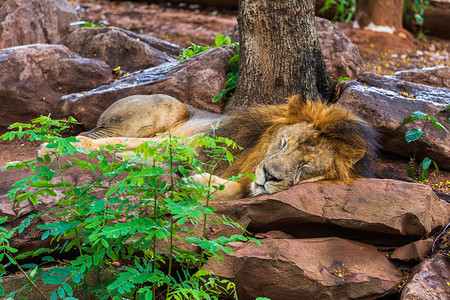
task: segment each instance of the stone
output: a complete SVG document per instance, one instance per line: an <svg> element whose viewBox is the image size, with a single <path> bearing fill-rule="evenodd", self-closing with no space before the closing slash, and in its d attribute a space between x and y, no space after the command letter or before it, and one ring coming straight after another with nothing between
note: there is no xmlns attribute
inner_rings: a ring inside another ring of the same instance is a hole
<svg viewBox="0 0 450 300"><path fill-rule="evenodd" d="M262 246L252 243L232 243L233 256L226 255L220 264L209 262L205 268L213 273L230 280L236 284L237 292L239 299L254 299L258 297L267 297L273 300L299 299L375 299L396 292L396 288L401 279L401 274L389 260L373 246L349 240L333 237L308 239L264 239L260 241Z"/></svg>
<svg viewBox="0 0 450 300"><path fill-rule="evenodd" d="M67 46L72 51L83 57L94 58L104 61L113 69L120 66L122 71L131 72L152 67L175 60L172 56L177 56L181 51L181 47L159 39L148 36L138 34L115 27L95 27L91 28L81 28L73 32L57 43Z"/></svg>
<svg viewBox="0 0 450 300"><path fill-rule="evenodd" d="M77 12L73 6L66 0L7 0L4 5L0 8L0 49L16 46L39 43L53 43L61 39L72 29L70 23L78 20Z"/></svg>
<svg viewBox="0 0 450 300"><path fill-rule="evenodd" d="M401 296L400 300L416 300L439 299L449 299L450 293L450 259L439 253L434 255L430 258L423 261L413 269L410 276L410 280L402 290Z"/></svg>
<svg viewBox="0 0 450 300"><path fill-rule="evenodd" d="M414 242L398 248L393 252L390 258L407 262L419 262L425 258L431 250L433 242L433 239L429 238L430 239L421 240Z"/></svg>
<svg viewBox="0 0 450 300"><path fill-rule="evenodd" d="M450 104L450 89L442 87L432 87L401 80L388 76L383 76L373 73L364 73L355 81L347 82L342 84L344 92L340 98L340 102L349 107L370 123L379 134L383 150L389 152L408 157L414 157L418 160L428 157L435 161L441 169L450 169L450 135L443 130L439 132L431 125L424 129L424 133L432 145L432 148L423 143L407 143L405 139L406 132L413 128L421 128L423 124L418 121L402 126L403 119L417 111L420 111L433 117L444 126L450 127L447 120L450 116L450 111L442 112L443 107Z"/></svg>
<svg viewBox="0 0 450 300"><path fill-rule="evenodd" d="M365 69L364 65L357 46L353 43L350 40L336 25L325 19L316 16L315 21L316 31L321 47L323 56L328 74L336 81L342 77L357 78Z"/></svg>
<svg viewBox="0 0 450 300"><path fill-rule="evenodd" d="M268 238L275 239L295 239L295 237L291 235L278 230L272 230L265 233L259 233L255 234L255 238L260 239L264 239Z"/></svg>
<svg viewBox="0 0 450 300"><path fill-rule="evenodd" d="M224 214L236 220L245 216L251 219L248 230L254 233L263 233L273 230L279 230L299 238L334 236L346 238L372 244L392 246L396 245L400 246L417 240L427 235L436 228L444 226L449 221L439 200L430 187L425 185L392 180L370 179L358 179L347 185L339 182L328 182L306 183L295 186L287 190L271 195L265 195L233 201L215 202L216 214Z"/></svg>
<svg viewBox="0 0 450 300"><path fill-rule="evenodd" d="M405 70L396 72L393 77L397 79L415 83L432 86L450 88L450 68L446 66L437 66L437 67L418 69Z"/></svg>
<svg viewBox="0 0 450 300"><path fill-rule="evenodd" d="M211 49L181 62L172 62L131 74L112 83L87 92L74 94L63 97L59 107L64 116L73 116L82 123L86 130L90 130L96 127L97 121L106 108L116 101L131 95L144 94L166 94L175 98L182 102L204 110L220 113L223 109L223 102L213 103L211 99L224 88L229 67L228 61L234 56L235 52L231 46Z"/></svg>
<svg viewBox="0 0 450 300"><path fill-rule="evenodd" d="M100 61L81 57L73 53L66 47L62 45L35 44L31 45L15 47L0 50L0 94L0 127L6 127L15 122L28 122L33 118L43 115L52 114L53 118L62 116L57 109L57 104L61 96L65 94L89 90L113 80L110 68L104 63Z"/></svg>

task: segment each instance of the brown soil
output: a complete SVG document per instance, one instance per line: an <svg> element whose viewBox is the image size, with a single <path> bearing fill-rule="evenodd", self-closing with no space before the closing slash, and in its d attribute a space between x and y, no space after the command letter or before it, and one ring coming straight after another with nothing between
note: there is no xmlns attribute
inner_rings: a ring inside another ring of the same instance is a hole
<svg viewBox="0 0 450 300"><path fill-rule="evenodd" d="M197 5L192 5L180 7L169 3L157 4L147 4L143 2L113 2L102 0L93 1L71 0L73 4L79 5L80 16L82 20L94 23L101 22L136 32L160 38L186 47L193 43L204 45L212 45L217 34L223 33L236 24L237 11L228 11L211 8L202 8ZM441 65L448 65L449 61L450 41L428 36L426 42L415 39L409 32L404 31L396 35L366 31L352 28L350 24L337 24L358 47L368 70L382 74L392 74L397 71L415 68L431 67ZM11 161L33 159L40 143L21 140L19 141L0 141L0 167ZM423 182L438 190L449 193L450 183L450 172L443 171L439 174L432 173L428 182ZM408 165L408 159L396 157L385 157L382 162L405 174Z"/></svg>

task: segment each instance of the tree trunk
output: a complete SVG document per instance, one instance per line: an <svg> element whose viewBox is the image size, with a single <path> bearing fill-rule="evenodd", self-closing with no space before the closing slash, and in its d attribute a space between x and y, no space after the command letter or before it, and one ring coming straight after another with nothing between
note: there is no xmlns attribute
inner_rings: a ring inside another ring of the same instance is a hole
<svg viewBox="0 0 450 300"><path fill-rule="evenodd" d="M236 91L227 106L227 110L238 107L254 105L259 103L272 104L284 103L287 97L300 93L305 98L329 100L334 92L332 80L327 74L315 28L314 7L314 1L306 0L240 0L238 20L240 35L240 45L239 76Z"/></svg>
<svg viewBox="0 0 450 300"><path fill-rule="evenodd" d="M387 32L392 34L402 29L403 0L357 0L356 3L355 20L357 21L360 28L375 31Z"/></svg>

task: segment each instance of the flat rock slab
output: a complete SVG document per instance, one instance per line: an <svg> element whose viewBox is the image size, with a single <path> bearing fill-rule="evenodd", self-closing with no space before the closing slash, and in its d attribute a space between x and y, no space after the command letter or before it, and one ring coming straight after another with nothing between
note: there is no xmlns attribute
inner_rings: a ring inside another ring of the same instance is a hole
<svg viewBox="0 0 450 300"><path fill-rule="evenodd" d="M417 241L398 248L391 254L390 258L407 262L419 262L425 258L430 252L432 248L433 241L432 237L427 239Z"/></svg>
<svg viewBox="0 0 450 300"><path fill-rule="evenodd" d="M450 88L450 68L445 66L439 66L437 67L418 69L405 70L396 72L392 77L397 79L415 83L432 86L439 87Z"/></svg>
<svg viewBox="0 0 450 300"><path fill-rule="evenodd" d="M95 27L93 28L80 28L70 34L57 43L67 46L72 51L83 57L99 59L105 62L113 69L120 66L122 71L132 72L153 67L165 63L176 60L171 56L177 56L181 51L181 47L170 43L163 40L144 35L140 35L126 30L114 27Z"/></svg>
<svg viewBox="0 0 450 300"><path fill-rule="evenodd" d="M142 94L165 94L173 97L186 104L202 109L218 113L223 110L223 103L213 103L211 99L224 88L229 67L228 63L235 53L231 46L211 49L181 62L169 63L131 74L112 83L84 93L79 93L66 96L61 99L60 109L64 116L72 116L82 123L86 130L90 130L96 127L98 118L114 102L128 96Z"/></svg>
<svg viewBox="0 0 450 300"><path fill-rule="evenodd" d="M22 45L40 43L53 43L61 39L72 29L70 23L79 20L74 6L65 0L7 0L0 9L0 49L5 48Z"/></svg>
<svg viewBox="0 0 450 300"><path fill-rule="evenodd" d="M0 127L6 127L15 122L28 122L33 118L39 117L39 115L47 115L51 113L53 118L62 116L57 109L57 104L61 96L68 93L80 92L92 89L113 80L110 68L101 61L82 57L70 51L67 47L60 45L36 44L9 48L0 50L0 97Z"/></svg>
<svg viewBox="0 0 450 300"><path fill-rule="evenodd" d="M401 127L403 119L416 111L420 111L434 117L450 131L450 127L447 119L450 117L450 111L441 112L446 105L450 105L450 89L442 87L433 87L397 79L393 77L383 76L373 73L364 73L355 81L344 83L345 90L340 99L343 104L351 108L370 123L379 132L383 150L404 156L420 159L428 157L434 160L442 169L450 169L450 135L443 130L439 132L431 125L423 131L433 145L430 147L423 143L406 143L405 134L411 128L422 128L422 124L419 120Z"/></svg>
<svg viewBox="0 0 450 300"><path fill-rule="evenodd" d="M234 201L215 203L216 213L228 215L238 219L245 216L251 219L248 229L254 232L266 232L272 230L281 230L297 237L342 236L351 236L353 240L355 233L347 230L353 230L360 231L359 238L372 243L371 236L388 235L392 236L411 236L415 241L419 237L428 235L433 229L439 226L444 226L449 221L439 200L430 187L420 184L391 180L369 179L358 179L347 185L339 182L323 182L302 184L272 195L265 195ZM385 239L383 243L392 245L393 239Z"/></svg>
<svg viewBox="0 0 450 300"><path fill-rule="evenodd" d="M232 243L233 256L226 256L220 264L209 262L205 268L236 283L239 299L254 299L258 297L267 297L273 300L303 299L375 299L396 292L396 288L401 279L401 274L387 258L374 247L361 243L339 238L332 237L327 238L303 239L299 240L289 239L267 239L261 240L262 246L252 243Z"/></svg>

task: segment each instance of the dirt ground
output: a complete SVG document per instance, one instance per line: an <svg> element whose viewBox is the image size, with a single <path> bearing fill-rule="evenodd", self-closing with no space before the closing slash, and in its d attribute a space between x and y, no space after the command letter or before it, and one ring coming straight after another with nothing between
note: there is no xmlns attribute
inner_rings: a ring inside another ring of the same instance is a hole
<svg viewBox="0 0 450 300"><path fill-rule="evenodd" d="M136 32L167 40L186 48L192 43L203 45L213 45L216 34L222 34L237 23L236 19L237 11L222 10L211 8L203 8L197 5L174 5L169 2L163 2L159 4L148 4L144 2L124 2L99 0L95 1L72 0L71 3L77 5L81 20L93 23L101 22L105 24L119 27ZM431 67L441 65L449 65L450 40L427 36L425 41L416 40L409 32L404 31L397 35L392 35L355 29L349 24L337 24L358 47L367 70L383 74L390 75L397 71L415 68ZM11 161L31 159L35 156L39 143L22 140L18 141L0 141L0 167ZM444 193L450 193L450 172L443 170L438 174L432 173L428 182L423 182ZM383 162L387 165L406 173L409 160L390 156L384 158Z"/></svg>

